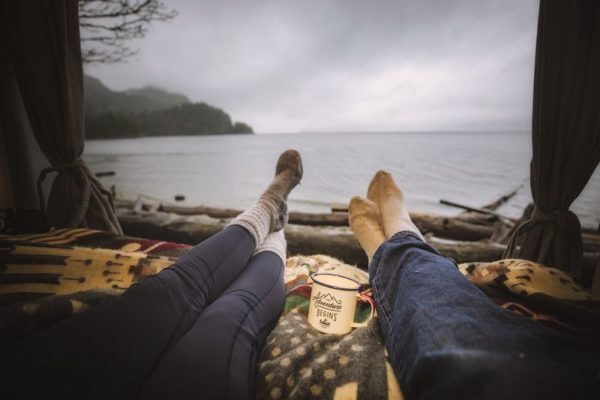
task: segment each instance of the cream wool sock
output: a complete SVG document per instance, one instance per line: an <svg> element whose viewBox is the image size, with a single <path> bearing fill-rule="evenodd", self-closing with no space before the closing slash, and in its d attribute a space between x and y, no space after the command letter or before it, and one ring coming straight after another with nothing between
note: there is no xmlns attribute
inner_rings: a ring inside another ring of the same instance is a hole
<svg viewBox="0 0 600 400"><path fill-rule="evenodd" d="M288 218L287 211L287 198L292 189L300 182L303 173L301 156L296 150L287 150L281 154L276 165L275 176L270 184L260 197L258 201L251 207L238 216L226 226L238 225L243 227L248 230L255 240L256 247L259 247L268 235L272 232L281 230L287 223Z"/></svg>
<svg viewBox="0 0 600 400"><path fill-rule="evenodd" d="M265 239L263 243L256 248L254 255L266 251L270 251L276 254L282 261L285 266L286 260L286 254L287 244L283 230L279 230L268 235Z"/></svg>
<svg viewBox="0 0 600 400"><path fill-rule="evenodd" d="M250 232L254 239L257 247L260 246L272 230L271 228L273 216L278 214L276 206L272 204L269 200L261 197L254 205L246 210L229 223L227 226L234 225L238 225L243 227Z"/></svg>
<svg viewBox="0 0 600 400"><path fill-rule="evenodd" d="M386 239L380 220L381 216L377 204L370 200L357 196L353 196L349 204L349 224L356 238L365 252L368 258L368 264L369 266L376 251L379 247Z"/></svg>

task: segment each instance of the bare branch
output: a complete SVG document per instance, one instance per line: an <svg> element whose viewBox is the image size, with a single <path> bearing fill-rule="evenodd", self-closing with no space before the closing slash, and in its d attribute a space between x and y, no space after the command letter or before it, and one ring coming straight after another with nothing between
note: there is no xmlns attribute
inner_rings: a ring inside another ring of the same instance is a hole
<svg viewBox="0 0 600 400"><path fill-rule="evenodd" d="M170 21L178 15L176 10L167 8L160 0L79 0L79 13L82 48L82 58L84 63L110 63L121 62L138 53L138 49L130 49L126 42L129 40L143 38L147 33L149 24L155 21Z"/></svg>

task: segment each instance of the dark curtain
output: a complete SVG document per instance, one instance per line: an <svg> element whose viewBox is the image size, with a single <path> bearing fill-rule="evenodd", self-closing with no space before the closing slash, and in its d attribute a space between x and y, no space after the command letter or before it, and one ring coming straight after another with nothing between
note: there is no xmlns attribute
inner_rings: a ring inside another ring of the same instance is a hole
<svg viewBox="0 0 600 400"><path fill-rule="evenodd" d="M88 227L121 233L121 228L115 215L111 197L81 159L84 146L83 77L81 57L78 15L78 4L76 0L29 0L7 1L2 0L0 11L0 21L9 68L13 69L34 135L42 151L52 166L40 173L40 182L51 172L57 173L47 203L46 212L49 225L56 227ZM40 205L44 207L43 198Z"/></svg>
<svg viewBox="0 0 600 400"><path fill-rule="evenodd" d="M531 164L531 190L535 206L533 216L518 228L507 250L506 257L517 257L531 260L578 274L582 254L582 240L579 220L568 208L582 191L600 161L600 0L541 0L539 18L535 67L532 132L533 144L533 158Z"/></svg>

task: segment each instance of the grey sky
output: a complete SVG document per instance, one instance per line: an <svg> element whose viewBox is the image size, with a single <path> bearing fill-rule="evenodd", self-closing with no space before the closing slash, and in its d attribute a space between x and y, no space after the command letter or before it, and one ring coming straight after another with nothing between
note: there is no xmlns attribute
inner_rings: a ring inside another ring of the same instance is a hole
<svg viewBox="0 0 600 400"><path fill-rule="evenodd" d="M153 85L185 94L195 101L203 101L222 108L235 119L247 122L258 132L436 130L529 130L530 126L538 0L429 0L397 1L363 0L245 1L165 0L166 5L177 9L180 16L168 23L155 22L146 38L132 43L141 53L126 64L91 66L86 70L114 89Z"/></svg>

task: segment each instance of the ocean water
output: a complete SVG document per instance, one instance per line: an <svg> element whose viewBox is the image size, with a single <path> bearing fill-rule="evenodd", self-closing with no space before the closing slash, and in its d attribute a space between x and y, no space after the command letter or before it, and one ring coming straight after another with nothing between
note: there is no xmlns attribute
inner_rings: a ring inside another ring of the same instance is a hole
<svg viewBox="0 0 600 400"><path fill-rule="evenodd" d="M529 165L531 158L531 138L528 132L420 132L410 133L285 134L279 135L229 135L186 137L166 137L87 141L84 156L93 172L114 171L117 175L100 178L107 187L114 185L117 191L130 195L143 194L174 203L174 195L185 195L182 205L201 205L242 209L251 205L269 181L279 153L288 148L295 148L301 152L304 164L304 175L301 185L292 192L289 202L291 211L328 212L332 204L346 204L353 195L365 195L370 179L377 170L384 169L392 173L397 183L403 190L410 210L453 215L461 210L438 203L440 198L471 206L480 207L519 187L517 195L497 212L510 217L519 217L531 199L529 183ZM585 190L572 207L587 228L597 228L600 223L600 169L597 169Z"/></svg>

